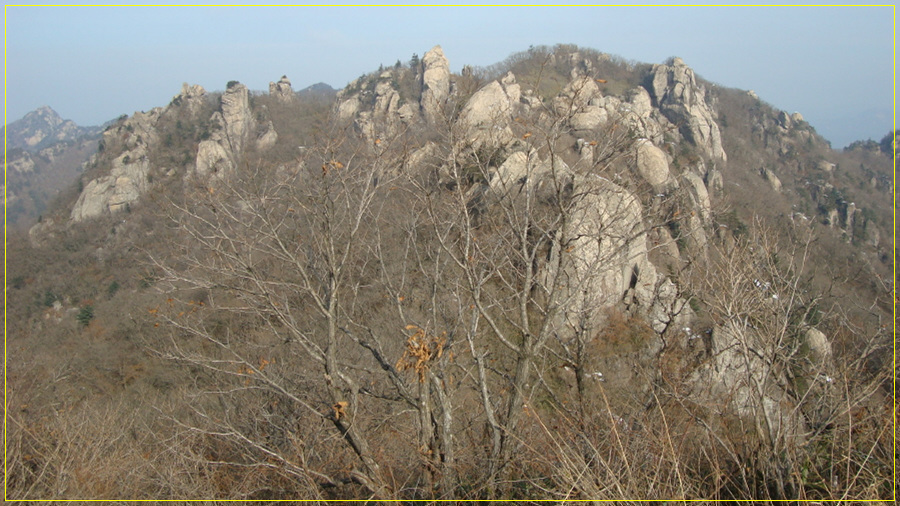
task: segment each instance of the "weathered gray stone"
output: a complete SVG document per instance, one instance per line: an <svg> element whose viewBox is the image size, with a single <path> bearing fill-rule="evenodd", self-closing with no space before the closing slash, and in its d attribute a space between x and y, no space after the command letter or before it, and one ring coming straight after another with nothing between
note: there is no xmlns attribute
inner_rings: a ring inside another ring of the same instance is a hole
<svg viewBox="0 0 900 506"><path fill-rule="evenodd" d="M832 348L830 343L824 333L814 328L809 328L805 333L806 342L810 350L810 358L813 363L820 366L826 364L831 360L832 354Z"/></svg>
<svg viewBox="0 0 900 506"><path fill-rule="evenodd" d="M460 115L460 123L469 130L469 140L474 144L490 143L494 145L505 145L513 140L514 136L509 128L512 115L518 107L521 94L519 85L515 83L515 76L510 72L500 81L493 81L476 92L467 102Z"/></svg>
<svg viewBox="0 0 900 506"><path fill-rule="evenodd" d="M210 138L199 143L193 174L199 176L227 177L236 168L238 160L244 151L248 142L259 142L256 134L256 122L250 108L248 88L241 83L232 83L222 96L220 102L220 111L215 112L210 119L211 129ZM273 141L273 135L277 135L273 127L272 134L262 141L263 145Z"/></svg>
<svg viewBox="0 0 900 506"><path fill-rule="evenodd" d="M375 105L373 111L373 117L380 119L385 119L394 116L399 106L400 95L393 87L389 78L378 82L375 88Z"/></svg>
<svg viewBox="0 0 900 506"><path fill-rule="evenodd" d="M176 113L180 119L186 115L190 118L194 118L204 105L206 98L206 91L199 85L191 86L185 83L179 92L165 108L154 108L147 112L137 112L103 133L104 143L108 145L124 145L122 153L111 161L111 167L108 173L86 183L70 214L72 220L78 222L98 216L108 212L116 212L126 208L150 189L149 176L151 164L149 157L152 148L159 144L159 133L157 127L161 118ZM203 156L204 151L202 142L199 156ZM99 155L95 155L90 162L95 163ZM220 113L218 122L224 124Z"/></svg>
<svg viewBox="0 0 900 506"><path fill-rule="evenodd" d="M189 116L194 116L200 109L203 105L206 99L206 91L201 85L190 85L187 83L183 83L180 93L173 97L170 106L181 107L188 111Z"/></svg>
<svg viewBox="0 0 900 506"><path fill-rule="evenodd" d="M233 153L230 149L230 144L224 131L223 120L221 112L215 112L209 122L215 126L209 139L201 141L198 146L198 152L196 157L194 174L203 177L213 175L221 177L231 173L235 167L233 159Z"/></svg>
<svg viewBox="0 0 900 506"><path fill-rule="evenodd" d="M712 352L708 361L693 373L689 381L694 387L691 394L698 402L715 403L721 410L746 419L753 420L761 432L758 436L800 444L805 438L806 425L801 413L792 399L779 385L786 383L783 378L772 377L773 369L764 359L769 356L765 351L769 346L758 332L739 319L732 319L713 328L712 336Z"/></svg>
<svg viewBox="0 0 900 506"><path fill-rule="evenodd" d="M817 163L817 168L822 171L826 173L831 174L836 170L836 164L829 162L825 160L822 160Z"/></svg>
<svg viewBox="0 0 900 506"><path fill-rule="evenodd" d="M521 150L512 154L497 169L490 180L490 189L502 193L510 191L518 191L524 185L540 185L544 178L553 175L560 180L570 174L570 168L559 156L552 159L541 159L535 150L527 154Z"/></svg>
<svg viewBox="0 0 900 506"><path fill-rule="evenodd" d="M712 108L707 102L706 90L697 80L692 70L679 58L674 58L671 65L655 65L652 69L653 77L650 91L660 110L674 124L679 126L684 137L703 150L706 155L715 160L726 161L727 157L722 145L720 130L715 120L715 115Z"/></svg>
<svg viewBox="0 0 900 506"><path fill-rule="evenodd" d="M691 213L681 223L679 231L686 245L687 250L701 255L705 254L708 244L708 239L705 224L702 218L696 213Z"/></svg>
<svg viewBox="0 0 900 506"><path fill-rule="evenodd" d="M653 111L652 100L648 92L642 87L638 87L630 90L628 101L631 105L631 110L640 117L645 119L650 117L651 112Z"/></svg>
<svg viewBox="0 0 900 506"><path fill-rule="evenodd" d="M245 85L236 83L226 90L221 97L221 114L229 150L234 155L243 152L246 141L254 130L255 124L249 103L249 91Z"/></svg>
<svg viewBox="0 0 900 506"><path fill-rule="evenodd" d="M283 102L288 102L293 101L295 97L290 80L286 76L282 76L278 82L269 82L269 94L274 97Z"/></svg>
<svg viewBox="0 0 900 506"><path fill-rule="evenodd" d="M277 141L278 136L273 123L270 119L262 126L261 131L257 134L256 145L258 150L265 150L274 146Z"/></svg>
<svg viewBox="0 0 900 506"><path fill-rule="evenodd" d="M668 161L665 153L648 140L644 139L638 141L635 146L636 160L636 168L641 177L647 181L656 191L663 191L667 189L669 180L669 172Z"/></svg>
<svg viewBox="0 0 900 506"><path fill-rule="evenodd" d="M831 208L828 212L826 216L826 220L830 228L840 227L840 220L838 210L835 208Z"/></svg>
<svg viewBox="0 0 900 506"><path fill-rule="evenodd" d="M723 177L722 172L715 168L711 168L707 173L706 180L707 189L717 195L722 193L724 189L724 181Z"/></svg>
<svg viewBox="0 0 900 506"><path fill-rule="evenodd" d="M849 203L846 208L844 216L844 220L843 227L846 232L852 236L853 234L853 227L855 226L857 219L857 214L861 212L861 211L857 209L855 203Z"/></svg>
<svg viewBox="0 0 900 506"><path fill-rule="evenodd" d="M521 98L521 90L520 86L516 81L515 75L510 70L500 81L511 105L518 104Z"/></svg>
<svg viewBox="0 0 900 506"><path fill-rule="evenodd" d="M641 205L638 197L601 176L575 176L573 183L582 196L573 209L562 233L569 239L565 251L552 251L544 275L546 280L563 279L567 282L557 292L571 309L566 312L559 328L576 328L587 320L591 325L598 324L603 310L619 303L630 289L641 285L654 286L658 278L655 268L649 261ZM557 265L562 254L561 277L557 279L553 266Z"/></svg>
<svg viewBox="0 0 900 506"><path fill-rule="evenodd" d="M579 138L576 142L576 149L580 157L581 161L586 162L589 164L593 164L594 150L594 146L592 142L587 142L583 139Z"/></svg>
<svg viewBox="0 0 900 506"><path fill-rule="evenodd" d="M687 187L692 200L694 209L698 212L704 224L709 224L711 221L711 204L707 188L700 176L687 170L681 177L688 183Z"/></svg>
<svg viewBox="0 0 900 506"><path fill-rule="evenodd" d="M764 177L771 187L775 192L781 192L782 184L780 180L774 172L768 168L763 167L760 170L761 175Z"/></svg>
<svg viewBox="0 0 900 506"><path fill-rule="evenodd" d="M598 106L592 105L587 105L582 111L572 115L570 122L570 126L575 130L592 130L604 124L608 121L608 114L606 110Z"/></svg>
<svg viewBox="0 0 900 506"><path fill-rule="evenodd" d="M777 115L776 119L778 123L782 128L786 129L790 129L792 126L791 117L784 111L780 111Z"/></svg>
<svg viewBox="0 0 900 506"><path fill-rule="evenodd" d="M354 117L360 109L361 104L358 95L354 95L346 100L341 102L338 108L338 115L341 120L348 120Z"/></svg>
<svg viewBox="0 0 900 506"><path fill-rule="evenodd" d="M111 169L108 175L99 177L87 183L75 204L70 215L73 221L78 222L101 215L107 212L116 212L125 208L131 203L137 201L149 186L147 179L150 167L145 146L140 146L134 149L123 153L113 160Z"/></svg>
<svg viewBox="0 0 900 506"><path fill-rule="evenodd" d="M423 79L423 91L420 103L427 121L433 123L438 116L443 105L450 93L450 74L449 63L439 45L426 52L422 60L424 68Z"/></svg>
<svg viewBox="0 0 900 506"><path fill-rule="evenodd" d="M414 108L409 103L405 103L397 109L397 115L402 122L408 123L412 122L416 116L416 112Z"/></svg>
<svg viewBox="0 0 900 506"><path fill-rule="evenodd" d="M583 76L575 78L569 82L559 95L553 99L552 104L555 112L563 116L583 112L585 108L594 99L601 96L599 88L594 80L586 76Z"/></svg>

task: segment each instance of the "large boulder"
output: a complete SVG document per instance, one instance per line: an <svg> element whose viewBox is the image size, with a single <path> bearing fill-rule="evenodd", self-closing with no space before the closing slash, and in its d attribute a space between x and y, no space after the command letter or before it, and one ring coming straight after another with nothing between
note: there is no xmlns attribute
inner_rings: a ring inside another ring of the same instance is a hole
<svg viewBox="0 0 900 506"><path fill-rule="evenodd" d="M827 174L833 174L837 166L833 163L825 160L821 160L816 165L817 169Z"/></svg>
<svg viewBox="0 0 900 506"><path fill-rule="evenodd" d="M824 333L817 329L813 328L808 328L804 335L809 351L809 357L812 365L816 367L827 366L830 362L832 358L832 349L831 344Z"/></svg>
<svg viewBox="0 0 900 506"><path fill-rule="evenodd" d="M554 176L558 179L570 176L570 167L559 157L541 159L536 151L528 152L518 151L510 155L494 172L489 183L490 189L496 192L503 193L513 191L517 192L524 185L538 186L549 176Z"/></svg>
<svg viewBox="0 0 900 506"><path fill-rule="evenodd" d="M806 432L806 424L794 398L784 388L785 378L776 376L777 372L767 360L769 345L765 341L766 337L748 323L735 318L713 328L711 339L711 357L691 375L689 382L693 387L689 396L703 405L715 405L720 413L747 420L753 420L760 437L796 443L802 443Z"/></svg>
<svg viewBox="0 0 900 506"><path fill-rule="evenodd" d="M352 96L341 102L338 108L338 115L341 120L349 120L356 116L359 111L361 106L361 102L357 94Z"/></svg>
<svg viewBox="0 0 900 506"><path fill-rule="evenodd" d="M573 114L570 120L570 126L575 130L592 130L604 124L608 121L608 115L607 111L599 106L593 105L587 105L579 112Z"/></svg>
<svg viewBox="0 0 900 506"><path fill-rule="evenodd" d="M232 155L226 147L226 142L223 135L219 132L215 132L209 139L200 142L195 163L195 175L203 177L209 175L219 174L222 175L232 172L235 166L232 160Z"/></svg>
<svg viewBox="0 0 900 506"><path fill-rule="evenodd" d="M635 166L639 175L651 185L655 191L661 192L667 190L670 176L667 156L662 150L646 139L642 139L637 142L635 148Z"/></svg>
<svg viewBox="0 0 900 506"><path fill-rule="evenodd" d="M772 189L776 192L781 192L782 188L782 183L775 173L770 169L764 167L760 169L760 173L763 177L769 184Z"/></svg>
<svg viewBox="0 0 900 506"><path fill-rule="evenodd" d="M291 82L284 74L278 82L269 82L269 94L282 102L290 102L294 100L295 96L292 87Z"/></svg>
<svg viewBox="0 0 900 506"><path fill-rule="evenodd" d="M655 286L659 278L648 257L646 229L643 222L642 207L638 198L626 189L604 178L594 175L574 177L573 184L580 196L569 216L562 232L568 240L564 251L552 251L545 274L547 280L565 280L558 292L561 300L565 300L567 309L559 328L577 328L585 324L597 328L605 310L621 302L629 291L640 286ZM560 265L562 272L555 271L555 265ZM644 300L648 309L650 301ZM646 294L648 299L653 295Z"/></svg>
<svg viewBox="0 0 900 506"><path fill-rule="evenodd" d="M505 124L509 119L514 104L504 85L499 81L492 81L472 95L461 113L461 121L468 126L478 128L488 128L497 124Z"/></svg>
<svg viewBox="0 0 900 506"><path fill-rule="evenodd" d="M648 92L642 87L633 88L629 93L628 102L631 106L631 110L639 117L643 119L649 118L653 110L652 100Z"/></svg>
<svg viewBox="0 0 900 506"><path fill-rule="evenodd" d="M273 122L271 120L267 121L258 128L256 142L256 146L258 150L265 150L274 146L277 141L278 135Z"/></svg>
<svg viewBox="0 0 900 506"><path fill-rule="evenodd" d="M707 172L706 179L707 190L719 196L724 190L724 178L721 171L715 168L712 168Z"/></svg>
<svg viewBox="0 0 900 506"><path fill-rule="evenodd" d="M460 123L470 131L469 141L476 145L487 143L495 145L505 145L513 140L513 134L509 126L513 113L518 109L521 96L520 86L516 83L515 76L510 72L502 79L493 81L476 92L465 105L460 115Z"/></svg>
<svg viewBox="0 0 900 506"><path fill-rule="evenodd" d="M433 123L436 117L440 114L440 110L450 93L450 74L449 63L439 45L426 52L422 60L424 66L423 81L423 90L420 103L427 121Z"/></svg>
<svg viewBox="0 0 900 506"><path fill-rule="evenodd" d="M601 95L598 85L594 80L586 76L581 76L575 78L567 84L559 95L553 99L552 105L556 113L563 116L585 112L585 108L596 98L600 97Z"/></svg>

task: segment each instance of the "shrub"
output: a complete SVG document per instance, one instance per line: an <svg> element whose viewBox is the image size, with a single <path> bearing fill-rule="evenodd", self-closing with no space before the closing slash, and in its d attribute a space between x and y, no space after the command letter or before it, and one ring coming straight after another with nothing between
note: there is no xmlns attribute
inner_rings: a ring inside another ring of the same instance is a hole
<svg viewBox="0 0 900 506"><path fill-rule="evenodd" d="M55 301L59 300L59 297L50 290L46 290L43 296L42 302L45 307L51 307Z"/></svg>
<svg viewBox="0 0 900 506"><path fill-rule="evenodd" d="M107 293L109 297L113 297L115 293L119 290L120 286L118 282L117 281L113 281L108 287L107 289Z"/></svg>
<svg viewBox="0 0 900 506"><path fill-rule="evenodd" d="M76 316L76 320L83 326L81 327L86 327L91 322L94 317L94 311L92 306L89 305L82 308Z"/></svg>

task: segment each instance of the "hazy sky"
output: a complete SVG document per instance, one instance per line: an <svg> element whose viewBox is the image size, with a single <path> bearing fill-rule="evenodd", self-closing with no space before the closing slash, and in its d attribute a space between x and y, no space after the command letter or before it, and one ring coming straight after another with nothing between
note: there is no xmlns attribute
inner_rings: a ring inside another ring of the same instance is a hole
<svg viewBox="0 0 900 506"><path fill-rule="evenodd" d="M532 45L576 44L640 62L657 63L678 55L701 76L724 86L755 90L759 97L784 111L798 111L837 148L857 139L881 139L894 125L894 7L271 7L5 7L6 90L6 122L14 121L41 105L50 105L62 116L81 125L96 125L123 114L167 104L185 82L202 85L208 90L222 90L229 80L238 80L254 90L267 90L268 83L286 73L296 90L321 81L339 89L362 74L441 45L455 72L465 64L490 65Z"/></svg>

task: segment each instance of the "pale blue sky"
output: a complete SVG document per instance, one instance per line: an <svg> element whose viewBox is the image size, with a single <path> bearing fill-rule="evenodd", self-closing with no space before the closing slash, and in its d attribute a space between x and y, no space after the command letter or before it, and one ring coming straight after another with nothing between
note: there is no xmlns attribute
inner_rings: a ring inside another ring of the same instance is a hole
<svg viewBox="0 0 900 506"><path fill-rule="evenodd" d="M6 119L9 123L41 105L50 105L65 118L82 125L96 125L120 115L167 104L185 82L220 91L229 80L239 80L255 90L267 90L268 83L286 73L297 89L322 81L339 89L362 74L441 45L455 72L465 64L490 65L530 46L572 43L640 62L659 63L671 56L681 56L699 75L724 86L755 90L762 99L787 112L799 111L837 148L857 139L879 139L894 127L894 11L892 7L818 7L796 8L756 7L377 7L6 7Z"/></svg>

